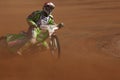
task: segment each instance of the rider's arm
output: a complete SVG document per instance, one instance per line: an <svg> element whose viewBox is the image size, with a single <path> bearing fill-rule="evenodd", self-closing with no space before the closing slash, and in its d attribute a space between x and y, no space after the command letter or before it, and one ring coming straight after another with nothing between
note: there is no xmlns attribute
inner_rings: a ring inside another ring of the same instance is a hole
<svg viewBox="0 0 120 80"><path fill-rule="evenodd" d="M38 12L40 11L35 11L27 17L27 21L30 26L34 26L37 27L36 20L37 22L38 16Z"/></svg>
<svg viewBox="0 0 120 80"><path fill-rule="evenodd" d="M30 26L34 26L37 27L37 24L31 19L27 19L27 21Z"/></svg>

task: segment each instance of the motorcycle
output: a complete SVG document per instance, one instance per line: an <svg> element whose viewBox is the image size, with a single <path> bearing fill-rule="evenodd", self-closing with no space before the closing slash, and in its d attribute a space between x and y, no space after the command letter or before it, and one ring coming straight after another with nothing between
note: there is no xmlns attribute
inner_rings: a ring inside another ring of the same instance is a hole
<svg viewBox="0 0 120 80"><path fill-rule="evenodd" d="M63 27L63 23L61 23L57 25L52 25L48 27L46 27L47 29L45 30L48 30L44 32L37 37L37 43L29 47L30 48L26 50L22 53L28 53L34 51L33 54L35 51L36 50L43 50L47 48L42 44L40 43L44 43L46 42L48 44L49 50L52 55L53 56L57 58L61 57L60 56L61 49L60 46L59 40L57 35L56 34L57 31ZM15 52L17 52L24 44L25 46L25 44L29 39L29 37L27 33L25 32L21 32L17 34L8 34L4 36L0 37L0 51L4 51L3 50L14 53ZM39 33L39 28L37 28L36 29ZM42 36L44 35L45 37Z"/></svg>

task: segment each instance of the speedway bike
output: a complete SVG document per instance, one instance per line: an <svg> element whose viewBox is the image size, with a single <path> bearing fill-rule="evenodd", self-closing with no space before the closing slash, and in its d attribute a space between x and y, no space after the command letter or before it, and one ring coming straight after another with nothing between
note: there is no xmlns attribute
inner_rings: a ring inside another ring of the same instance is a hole
<svg viewBox="0 0 120 80"><path fill-rule="evenodd" d="M29 51L31 52L36 50L38 51L43 49L44 48L45 50L45 46L40 43L43 42L41 43L47 42L48 46L49 46L49 50L53 57L59 58L60 57L61 49L58 37L56 34L57 31L63 27L63 23L61 23L57 25L52 25L48 27L46 27L47 29L46 28L47 32L46 30L47 35L41 34L37 37L37 43L29 48L29 49L22 53L29 53ZM16 52L18 51L16 50L19 50L29 39L26 32L21 32L17 34L8 34L4 36L1 36L0 39L0 51ZM47 36L46 37L42 37L41 35ZM42 42L41 39L41 38L44 38ZM39 30L40 29L36 30L39 31ZM45 38L47 37L47 39Z"/></svg>

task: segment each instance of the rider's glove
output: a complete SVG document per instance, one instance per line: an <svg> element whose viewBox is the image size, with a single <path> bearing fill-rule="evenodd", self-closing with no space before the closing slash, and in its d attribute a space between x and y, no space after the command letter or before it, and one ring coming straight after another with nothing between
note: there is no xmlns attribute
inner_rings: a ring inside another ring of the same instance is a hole
<svg viewBox="0 0 120 80"><path fill-rule="evenodd" d="M64 23L61 23L57 25L60 29L61 28L64 27Z"/></svg>

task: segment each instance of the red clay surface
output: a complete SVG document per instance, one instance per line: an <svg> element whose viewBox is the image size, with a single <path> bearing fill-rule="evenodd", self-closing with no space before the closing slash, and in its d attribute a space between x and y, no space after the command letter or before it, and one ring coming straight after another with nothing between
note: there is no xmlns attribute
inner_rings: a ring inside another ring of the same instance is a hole
<svg viewBox="0 0 120 80"><path fill-rule="evenodd" d="M45 53L39 52L29 56L14 56L11 54L7 54L0 59L0 80L120 80L120 1L118 0L50 0L56 4L56 8L53 13L56 23L63 22L64 22L65 26L65 27L58 32L59 37L61 44L62 50L61 59L60 59L56 61L51 57L49 53ZM0 0L0 36L4 35L8 33L17 33L22 30L27 30L28 26L26 22L26 19L27 15L36 10L41 9L43 3L47 1L48 0Z"/></svg>

